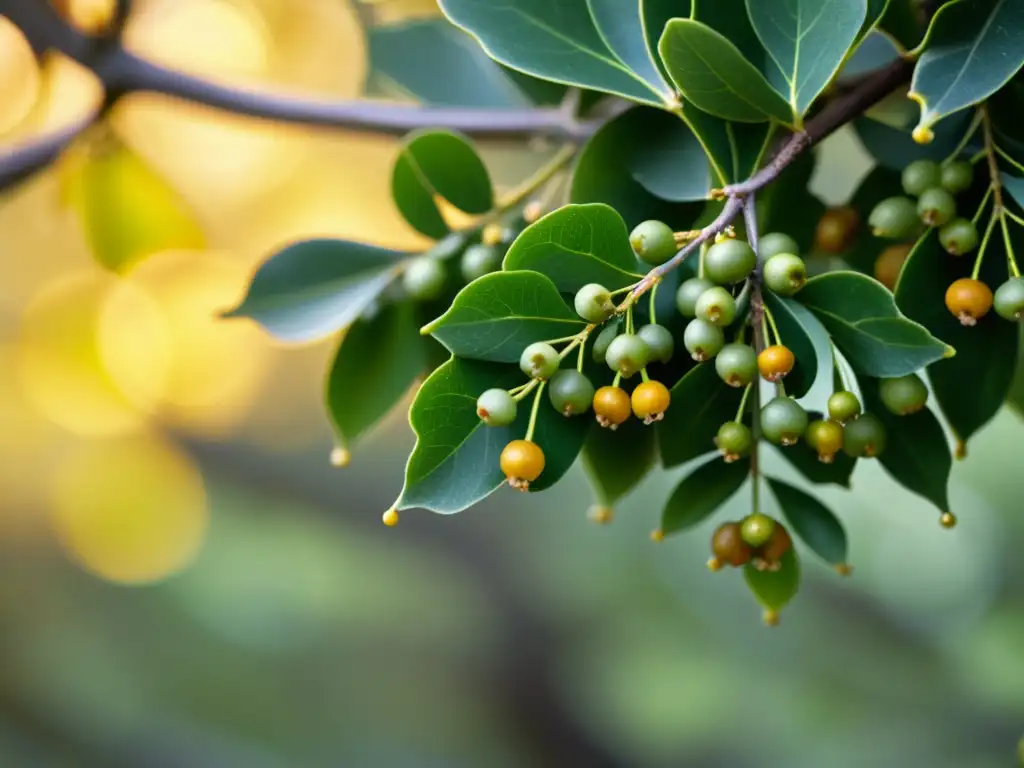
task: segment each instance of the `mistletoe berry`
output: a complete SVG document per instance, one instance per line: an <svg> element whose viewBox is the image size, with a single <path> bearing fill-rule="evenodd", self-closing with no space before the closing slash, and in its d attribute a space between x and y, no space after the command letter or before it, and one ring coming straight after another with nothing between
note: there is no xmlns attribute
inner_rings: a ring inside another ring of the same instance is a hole
<svg viewBox="0 0 1024 768"><path fill-rule="evenodd" d="M543 342L536 342L526 347L521 356L519 365L523 373L532 379L547 380L558 370L560 362L559 354L550 344Z"/></svg>
<svg viewBox="0 0 1024 768"><path fill-rule="evenodd" d="M698 277L689 279L683 282L677 290L676 299L677 310L685 317L690 318L696 317L696 305L699 298L714 285L710 280Z"/></svg>
<svg viewBox="0 0 1024 768"><path fill-rule="evenodd" d="M693 359L699 362L708 360L717 355L724 345L725 339L722 329L702 318L696 318L687 325L684 331L684 346L690 353Z"/></svg>
<svg viewBox="0 0 1024 768"><path fill-rule="evenodd" d="M784 446L790 446L796 444L807 429L809 419L803 408L790 397L776 397L764 406L761 411L760 418L762 432L769 441Z"/></svg>
<svg viewBox="0 0 1024 768"><path fill-rule="evenodd" d="M762 546L759 556L766 563L769 570L778 570L782 558L792 547L792 540L789 533L781 523L776 521L769 540Z"/></svg>
<svg viewBox="0 0 1024 768"><path fill-rule="evenodd" d="M921 219L926 225L940 227L953 219L956 213L956 202L952 195L942 187L935 187L925 191L918 200L917 211Z"/></svg>
<svg viewBox="0 0 1024 768"><path fill-rule="evenodd" d="M912 197L919 197L927 190L934 187L938 187L941 181L942 175L938 162L927 159L922 159L910 163L902 170L901 181L904 193Z"/></svg>
<svg viewBox="0 0 1024 768"><path fill-rule="evenodd" d="M625 378L630 378L644 368L650 360L650 349L643 339L633 334L623 334L615 338L609 346L605 356L606 363L611 369Z"/></svg>
<svg viewBox="0 0 1024 768"><path fill-rule="evenodd" d="M505 389L493 388L485 391L478 397L476 409L477 414L482 421L489 426L508 426L515 421L517 414L517 404L514 398Z"/></svg>
<svg viewBox="0 0 1024 768"><path fill-rule="evenodd" d="M870 413L865 413L845 426L843 451L850 456L856 458L871 458L879 456L886 448L887 436L885 426L877 417Z"/></svg>
<svg viewBox="0 0 1024 768"><path fill-rule="evenodd" d="M769 516L756 512L743 519L741 523L741 535L744 542L754 549L758 549L769 541L776 526L776 522Z"/></svg>
<svg viewBox="0 0 1024 768"><path fill-rule="evenodd" d="M800 257L790 253L778 253L767 260L764 265L763 274L765 284L769 289L780 296L791 296L797 293L807 281L806 265Z"/></svg>
<svg viewBox="0 0 1024 768"><path fill-rule="evenodd" d="M883 250L875 262L873 271L874 277L891 291L895 290L902 267L914 246L907 244L891 245Z"/></svg>
<svg viewBox="0 0 1024 768"><path fill-rule="evenodd" d="M950 285L945 295L945 303L948 310L965 326L973 326L991 310L994 298L992 291L984 282L971 278L961 278Z"/></svg>
<svg viewBox="0 0 1024 768"><path fill-rule="evenodd" d="M464 252L460 260L460 271L464 280L468 283L485 275L501 269L502 253L495 245L488 245L480 243L469 246Z"/></svg>
<svg viewBox="0 0 1024 768"><path fill-rule="evenodd" d="M629 238L632 249L641 260L650 265L659 265L665 262L675 254L677 250L674 233L671 227L663 222L655 220L650 220L640 223L632 232Z"/></svg>
<svg viewBox="0 0 1024 768"><path fill-rule="evenodd" d="M595 283L582 286L574 297L574 307L578 315L589 323L602 323L615 312L615 307L610 293L605 287Z"/></svg>
<svg viewBox="0 0 1024 768"><path fill-rule="evenodd" d="M592 349L592 357L595 363L602 364L606 363L606 358L607 350L611 343L619 334L618 323L612 322L602 329L594 341Z"/></svg>
<svg viewBox="0 0 1024 768"><path fill-rule="evenodd" d="M711 544L713 559L708 566L713 570L717 570L724 565L735 567L741 567L751 560L752 549L743 537L740 523L734 522L729 522L719 526L712 535Z"/></svg>
<svg viewBox="0 0 1024 768"><path fill-rule="evenodd" d="M730 421L721 425L714 441L726 463L731 463L749 454L753 443L752 431L744 424L737 421Z"/></svg>
<svg viewBox="0 0 1024 768"><path fill-rule="evenodd" d="M971 187L974 177L974 169L970 162L964 161L951 161L942 166L941 172L940 185L954 195L965 191Z"/></svg>
<svg viewBox="0 0 1024 768"><path fill-rule="evenodd" d="M593 385L585 375L574 369L558 370L551 378L548 385L549 398L554 408L565 416L574 416L584 413L590 409L595 392Z"/></svg>
<svg viewBox="0 0 1024 768"><path fill-rule="evenodd" d="M762 235L759 242L758 252L762 261L766 261L778 254L788 254L792 255L801 253L798 243L789 235L781 232L773 232Z"/></svg>
<svg viewBox="0 0 1024 768"><path fill-rule="evenodd" d="M791 350L783 345L774 345L764 349L757 357L757 364L762 376L769 382L777 382L791 372L795 364L795 358Z"/></svg>
<svg viewBox="0 0 1024 768"><path fill-rule="evenodd" d="M646 425L662 420L671 400L670 391L660 382L652 380L641 383L635 388L631 397L632 411L637 418L642 419Z"/></svg>
<svg viewBox="0 0 1024 768"><path fill-rule="evenodd" d="M843 206L828 210L820 219L815 230L814 245L815 250L830 254L842 254L850 247L860 226L860 214L852 206Z"/></svg>
<svg viewBox="0 0 1024 768"><path fill-rule="evenodd" d="M879 384L879 395L887 410L896 415L908 415L920 411L926 404L928 397L928 391L922 380L916 374L910 374L902 377L882 379Z"/></svg>
<svg viewBox="0 0 1024 768"><path fill-rule="evenodd" d="M402 275L402 284L405 291L412 299L419 301L429 301L437 298L441 295L447 279L444 265L439 261L429 256L422 256L412 260L406 265Z"/></svg>
<svg viewBox="0 0 1024 768"><path fill-rule="evenodd" d="M650 362L656 362L667 363L673 358L675 342L671 331L664 326L656 324L647 324L638 329L637 336L645 342L649 348Z"/></svg>
<svg viewBox="0 0 1024 768"><path fill-rule="evenodd" d="M536 480L542 473L545 467L545 457L543 452L537 444L529 440L513 440L505 446L500 457L500 466L507 479L510 486L522 491L528 490L530 483Z"/></svg>
<svg viewBox="0 0 1024 768"><path fill-rule="evenodd" d="M605 386L598 389L594 396L592 404L596 419L600 426L614 430L628 419L632 412L631 398L624 390L616 386Z"/></svg>
<svg viewBox="0 0 1024 768"><path fill-rule="evenodd" d="M720 378L728 385L734 387L744 387L752 382L758 371L757 357L753 348L746 344L738 343L732 343L724 346L715 358L715 367Z"/></svg>
<svg viewBox="0 0 1024 768"><path fill-rule="evenodd" d="M726 238L711 246L705 255L704 266L706 276L715 283L722 285L737 283L746 279L754 269L757 261L755 253L748 243L732 238Z"/></svg>
<svg viewBox="0 0 1024 768"><path fill-rule="evenodd" d="M978 246L979 236L976 226L970 220L963 218L954 218L940 228L939 233L939 241L943 248L951 255L958 256L971 252Z"/></svg>
<svg viewBox="0 0 1024 768"><path fill-rule="evenodd" d="M805 437L807 442L818 454L819 461L823 463L832 463L836 454L843 448L844 440L844 429L840 424L834 421L816 420L809 424Z"/></svg>
<svg viewBox="0 0 1024 768"><path fill-rule="evenodd" d="M875 236L890 239L901 240L913 237L919 228L919 220L916 205L910 199L903 197L891 197L880 202L872 210L868 219L868 224Z"/></svg>
<svg viewBox="0 0 1024 768"><path fill-rule="evenodd" d="M860 415L862 408L860 401L855 393L844 390L833 393L830 397L827 406L829 418L841 424L843 424L856 418Z"/></svg>
<svg viewBox="0 0 1024 768"><path fill-rule="evenodd" d="M717 286L707 290L701 295L696 304L696 316L705 319L718 327L725 327L731 324L735 318L737 309L735 300L727 289Z"/></svg>
<svg viewBox="0 0 1024 768"><path fill-rule="evenodd" d="M1014 277L1000 285L995 292L993 300L993 305L997 313L1003 318L1012 322L1018 322L1024 319L1024 277Z"/></svg>

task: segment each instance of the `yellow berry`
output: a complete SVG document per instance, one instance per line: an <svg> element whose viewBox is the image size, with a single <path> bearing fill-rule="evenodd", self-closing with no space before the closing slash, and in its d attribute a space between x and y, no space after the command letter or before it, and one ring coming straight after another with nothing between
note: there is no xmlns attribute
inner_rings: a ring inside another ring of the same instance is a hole
<svg viewBox="0 0 1024 768"><path fill-rule="evenodd" d="M348 466L351 460L351 453L347 450L339 446L334 448L331 452L330 457L330 463L335 467L340 468L344 468Z"/></svg>
<svg viewBox="0 0 1024 768"><path fill-rule="evenodd" d="M598 389L595 394L592 405L598 422L601 426L613 429L628 419L631 413L631 403L630 396L620 387L605 386Z"/></svg>
<svg viewBox="0 0 1024 768"><path fill-rule="evenodd" d="M389 527L393 527L399 523L399 514L396 508L392 507L385 512L382 517L382 520L385 525Z"/></svg>
<svg viewBox="0 0 1024 768"><path fill-rule="evenodd" d="M538 478L545 468L545 458L542 450L537 444L527 440L513 440L504 448L500 457L500 466L508 481L510 486L524 491L529 489L529 484Z"/></svg>
<svg viewBox="0 0 1024 768"><path fill-rule="evenodd" d="M634 389L631 399L632 410L636 417L642 419L646 425L661 420L670 403L671 396L669 390L660 382L651 380L642 383Z"/></svg>
<svg viewBox="0 0 1024 768"><path fill-rule="evenodd" d="M990 288L984 283L978 280L967 278L961 278L952 283L945 294L945 302L948 309L965 326L975 326L978 320L990 311L993 301L993 294Z"/></svg>

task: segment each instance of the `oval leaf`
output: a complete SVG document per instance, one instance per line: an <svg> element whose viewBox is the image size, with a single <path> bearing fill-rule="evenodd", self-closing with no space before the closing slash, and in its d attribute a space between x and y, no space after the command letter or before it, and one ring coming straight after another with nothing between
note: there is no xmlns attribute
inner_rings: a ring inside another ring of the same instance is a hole
<svg viewBox="0 0 1024 768"><path fill-rule="evenodd" d="M722 185L740 182L752 175L759 167L770 142L773 131L773 124L768 122L756 123L733 123L714 116L688 105L681 114L682 119L699 140L715 173ZM651 147L640 151L650 152L652 157L656 157L659 151L652 143ZM664 174L667 169L660 169Z"/></svg>
<svg viewBox="0 0 1024 768"><path fill-rule="evenodd" d="M735 419L742 396L742 389L728 386L719 377L712 361L699 364L686 374L671 390L671 407L666 411L664 420L657 424L659 442L664 466L669 467L678 465L711 451L715 450L714 439L722 423Z"/></svg>
<svg viewBox="0 0 1024 768"><path fill-rule="evenodd" d="M801 570L799 561L794 549L791 548L781 559L781 568L777 571L761 571L749 564L744 567L744 578L750 590L759 603L768 611L778 612L795 596L799 589L801 578Z"/></svg>
<svg viewBox="0 0 1024 768"><path fill-rule="evenodd" d="M672 91L661 75L649 48L645 28L645 21L642 15L642 2L625 3L620 0L586 0L594 24L600 36L618 59L635 75L646 83L651 90L659 94L663 101L672 99Z"/></svg>
<svg viewBox="0 0 1024 768"><path fill-rule="evenodd" d="M790 527L810 549L825 561L834 565L844 564L847 560L847 536L842 524L830 510L814 497L780 480L765 477Z"/></svg>
<svg viewBox="0 0 1024 768"><path fill-rule="evenodd" d="M666 536L693 527L704 521L737 492L749 476L750 466L748 460L727 463L719 456L698 467L679 483L669 498L663 510L660 529Z"/></svg>
<svg viewBox="0 0 1024 768"><path fill-rule="evenodd" d="M631 145L631 153L627 160L632 177L648 191L661 198L675 202L690 202L708 199L708 194L713 184L711 167L705 150L697 136L686 123L669 113L652 113L649 120L647 140Z"/></svg>
<svg viewBox="0 0 1024 768"><path fill-rule="evenodd" d="M899 172L908 164L919 159L931 159L942 162L956 147L970 123L970 115L966 113L945 121L934 129L934 139L926 145L914 141L910 131L888 125L868 117L861 117L854 121L853 125L863 146L881 165ZM897 194L903 194L901 187Z"/></svg>
<svg viewBox="0 0 1024 768"><path fill-rule="evenodd" d="M764 301L776 322L783 342L794 353L796 364L793 369L785 378L786 393L797 398L805 396L814 384L820 371L826 375L831 364L831 350L828 333L815 316L796 300L777 296L769 291L764 291Z"/></svg>
<svg viewBox="0 0 1024 768"><path fill-rule="evenodd" d="M610 506L629 493L646 475L655 464L657 456L656 432L637 419L630 419L614 431L601 428L592 428L585 442L581 456L583 465L598 502Z"/></svg>

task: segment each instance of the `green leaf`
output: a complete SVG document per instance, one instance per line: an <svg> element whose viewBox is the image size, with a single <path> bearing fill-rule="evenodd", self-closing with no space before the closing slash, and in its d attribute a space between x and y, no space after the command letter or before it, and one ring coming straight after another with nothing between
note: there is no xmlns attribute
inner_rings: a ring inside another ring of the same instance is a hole
<svg viewBox="0 0 1024 768"><path fill-rule="evenodd" d="M464 137L451 131L431 130L414 132L407 137L393 168L392 179L392 194L399 210L413 227L427 236L442 239L449 231L435 200L435 196L440 196L462 211L472 214L486 213L494 206L494 199L490 180L487 170L472 144Z"/></svg>
<svg viewBox="0 0 1024 768"><path fill-rule="evenodd" d="M658 435L663 464L667 467L675 466L715 450L714 439L722 423L734 419L742 396L742 389L727 386L717 375L713 362L706 362L698 365L686 374L671 390L671 407L666 411L664 420L657 424Z"/></svg>
<svg viewBox="0 0 1024 768"><path fill-rule="evenodd" d="M962 0L943 5L933 18L923 45L924 49L915 68L910 95L922 105L918 129L926 130L946 116L984 100L1005 85L1024 64L1024 5L1017 0Z"/></svg>
<svg viewBox="0 0 1024 768"><path fill-rule="evenodd" d="M237 308L225 313L224 317L251 317L278 339L289 342L304 342L316 340L342 329L352 323L398 274L400 261L409 255L360 243L333 239L314 239L293 244L278 252L260 266L243 301Z"/></svg>
<svg viewBox="0 0 1024 768"><path fill-rule="evenodd" d="M581 456L583 467L594 490L598 502L609 507L626 495L646 476L657 460L657 444L655 431L637 419L629 419L616 430L592 428L587 437Z"/></svg>
<svg viewBox="0 0 1024 768"><path fill-rule="evenodd" d="M889 0L867 0L866 5L866 16L857 37L858 53L862 44L871 34L880 23L886 12L889 4ZM876 37L885 37L880 32Z"/></svg>
<svg viewBox="0 0 1024 768"><path fill-rule="evenodd" d="M621 217L614 209L602 203L565 206L548 214L528 227L519 235L506 254L503 267L506 271L531 270L543 273L553 281L560 292L573 293L587 283L598 283L613 291L636 282L641 276L636 273L637 261L630 245L626 226Z"/></svg>
<svg viewBox="0 0 1024 768"><path fill-rule="evenodd" d="M913 49L921 39L923 30L922 25L919 21L919 8L917 0L890 0L878 24L879 29L898 43L905 50Z"/></svg>
<svg viewBox="0 0 1024 768"><path fill-rule="evenodd" d="M847 81L863 76L887 66L896 60L900 54L900 49L892 39L880 31L872 31L861 41L855 51L843 66L839 76L840 81Z"/></svg>
<svg viewBox="0 0 1024 768"><path fill-rule="evenodd" d="M1017 362L1018 328L992 312L980 319L975 327L965 327L945 308L945 293L949 285L956 280L970 275L974 259L949 256L939 243L936 231L931 229L917 244L903 267L896 291L896 302L903 312L957 350L956 356L935 363L927 369L934 396L943 414L959 440L966 442L999 411L1009 392ZM995 236L990 241L980 278L992 286L998 285L1006 276L1006 255L1002 237Z"/></svg>
<svg viewBox="0 0 1024 768"><path fill-rule="evenodd" d="M838 566L847 562L847 535L841 523L832 512L817 499L801 490L775 478L765 477L790 527L811 550L828 563Z"/></svg>
<svg viewBox="0 0 1024 768"><path fill-rule="evenodd" d="M460 357L508 363L519 361L522 351L531 343L569 336L581 332L586 325L565 302L552 281L538 272L521 271L492 273L476 280L461 290L446 313L423 328L421 332L431 334L454 354Z"/></svg>
<svg viewBox="0 0 1024 768"><path fill-rule="evenodd" d="M899 171L911 162L920 159L944 160L956 147L970 123L970 115L966 113L950 119L935 127L933 140L926 145L914 141L909 130L903 130L866 117L858 118L853 124L860 140L867 151L882 165L894 170Z"/></svg>
<svg viewBox="0 0 1024 768"><path fill-rule="evenodd" d="M816 166L816 152L804 152L780 174L776 180L758 195L758 210L763 232L784 232L795 239L802 254L812 251L817 226L827 207L808 188Z"/></svg>
<svg viewBox="0 0 1024 768"><path fill-rule="evenodd" d="M1004 172L1001 176L1002 183L1005 189L1020 207L1024 208L1024 178L1011 176Z"/></svg>
<svg viewBox="0 0 1024 768"><path fill-rule="evenodd" d="M820 370L827 371L831 363L831 350L828 333L817 318L796 300L777 296L769 291L764 291L765 304L775 320L784 344L792 351L796 359L795 367L785 378L786 393L797 398L803 397L812 387Z"/></svg>
<svg viewBox="0 0 1024 768"><path fill-rule="evenodd" d="M496 3L491 0L440 0L441 9L451 21L477 38L490 56L505 65L537 77L569 85L592 88L656 106L662 105L664 95L623 64L599 34L586 3L581 0L518 0L514 3ZM631 12L638 13L637 4L631 4Z"/></svg>
<svg viewBox="0 0 1024 768"><path fill-rule="evenodd" d="M770 59L768 79L772 87L787 100L792 111L793 122L798 126L813 102L830 81L840 66L857 37L867 12L866 0L746 0L747 10L753 26Z"/></svg>
<svg viewBox="0 0 1024 768"><path fill-rule="evenodd" d="M742 122L760 122L773 118L788 124L793 122L787 102L773 90L761 72L747 60L730 40L704 24L690 19L674 19L668 23L659 45L659 50L670 75L684 97L700 109L724 119Z"/></svg>
<svg viewBox="0 0 1024 768"><path fill-rule="evenodd" d="M787 461L808 481L815 484L832 484L849 489L851 485L851 477L857 461L841 451L830 464L819 461L817 452L803 440L795 445L777 449L780 455ZM821 412L809 412L808 415L811 420L822 419Z"/></svg>
<svg viewBox="0 0 1024 768"><path fill-rule="evenodd" d="M658 68L648 42L643 14L642 2L623 2L619 0L586 0L594 24L600 36L618 59L655 92L662 96L662 100L671 99L672 92Z"/></svg>
<svg viewBox="0 0 1024 768"><path fill-rule="evenodd" d="M348 447L389 412L427 367L426 349L415 319L415 306L410 301L387 305L371 318L355 321L344 335L326 380L326 402L328 411L341 444Z"/></svg>
<svg viewBox="0 0 1024 768"><path fill-rule="evenodd" d="M856 370L870 376L881 377L896 377L912 373L952 353L951 349L934 337L923 327L900 314L890 292L876 280L854 272L841 271L824 274L810 279L798 295L801 303L815 314L829 332L835 344Z"/></svg>
<svg viewBox="0 0 1024 768"><path fill-rule="evenodd" d="M761 571L749 564L744 567L744 579L756 599L767 611L778 612L795 596L799 589L801 578L801 568L795 551L792 547L781 559L781 568L776 571Z"/></svg>
<svg viewBox="0 0 1024 768"><path fill-rule="evenodd" d="M748 478L750 469L749 461L726 462L720 457L715 457L697 468L680 482L669 497L663 510L660 529L667 536L696 526L709 517L735 494Z"/></svg>
<svg viewBox="0 0 1024 768"><path fill-rule="evenodd" d="M710 189L714 184L707 154L700 140L687 124L671 113L652 113L648 121L645 141L633 143L627 161L632 177L649 192L665 200L676 202L689 202L706 200Z"/></svg>

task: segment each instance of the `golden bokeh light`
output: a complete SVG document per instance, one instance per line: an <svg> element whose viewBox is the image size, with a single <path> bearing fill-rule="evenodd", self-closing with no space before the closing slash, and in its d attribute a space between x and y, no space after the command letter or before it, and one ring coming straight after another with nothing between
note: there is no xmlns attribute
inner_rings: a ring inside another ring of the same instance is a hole
<svg viewBox="0 0 1024 768"><path fill-rule="evenodd" d="M40 68L42 84L39 98L30 121L35 131L42 132L67 125L98 109L102 101L103 91L101 83L91 71L74 61L58 54L48 53L43 56Z"/></svg>
<svg viewBox="0 0 1024 768"><path fill-rule="evenodd" d="M115 583L131 585L153 583L183 569L193 560L203 541L208 525L207 500L202 478L192 461L174 446L154 436L140 435L84 444L58 464L53 476L50 523L57 541L71 559L93 574Z"/></svg>
<svg viewBox="0 0 1024 768"><path fill-rule="evenodd" d="M31 46L17 27L4 17L0 16L0 137L16 128L28 117L39 96L41 77Z"/></svg>

